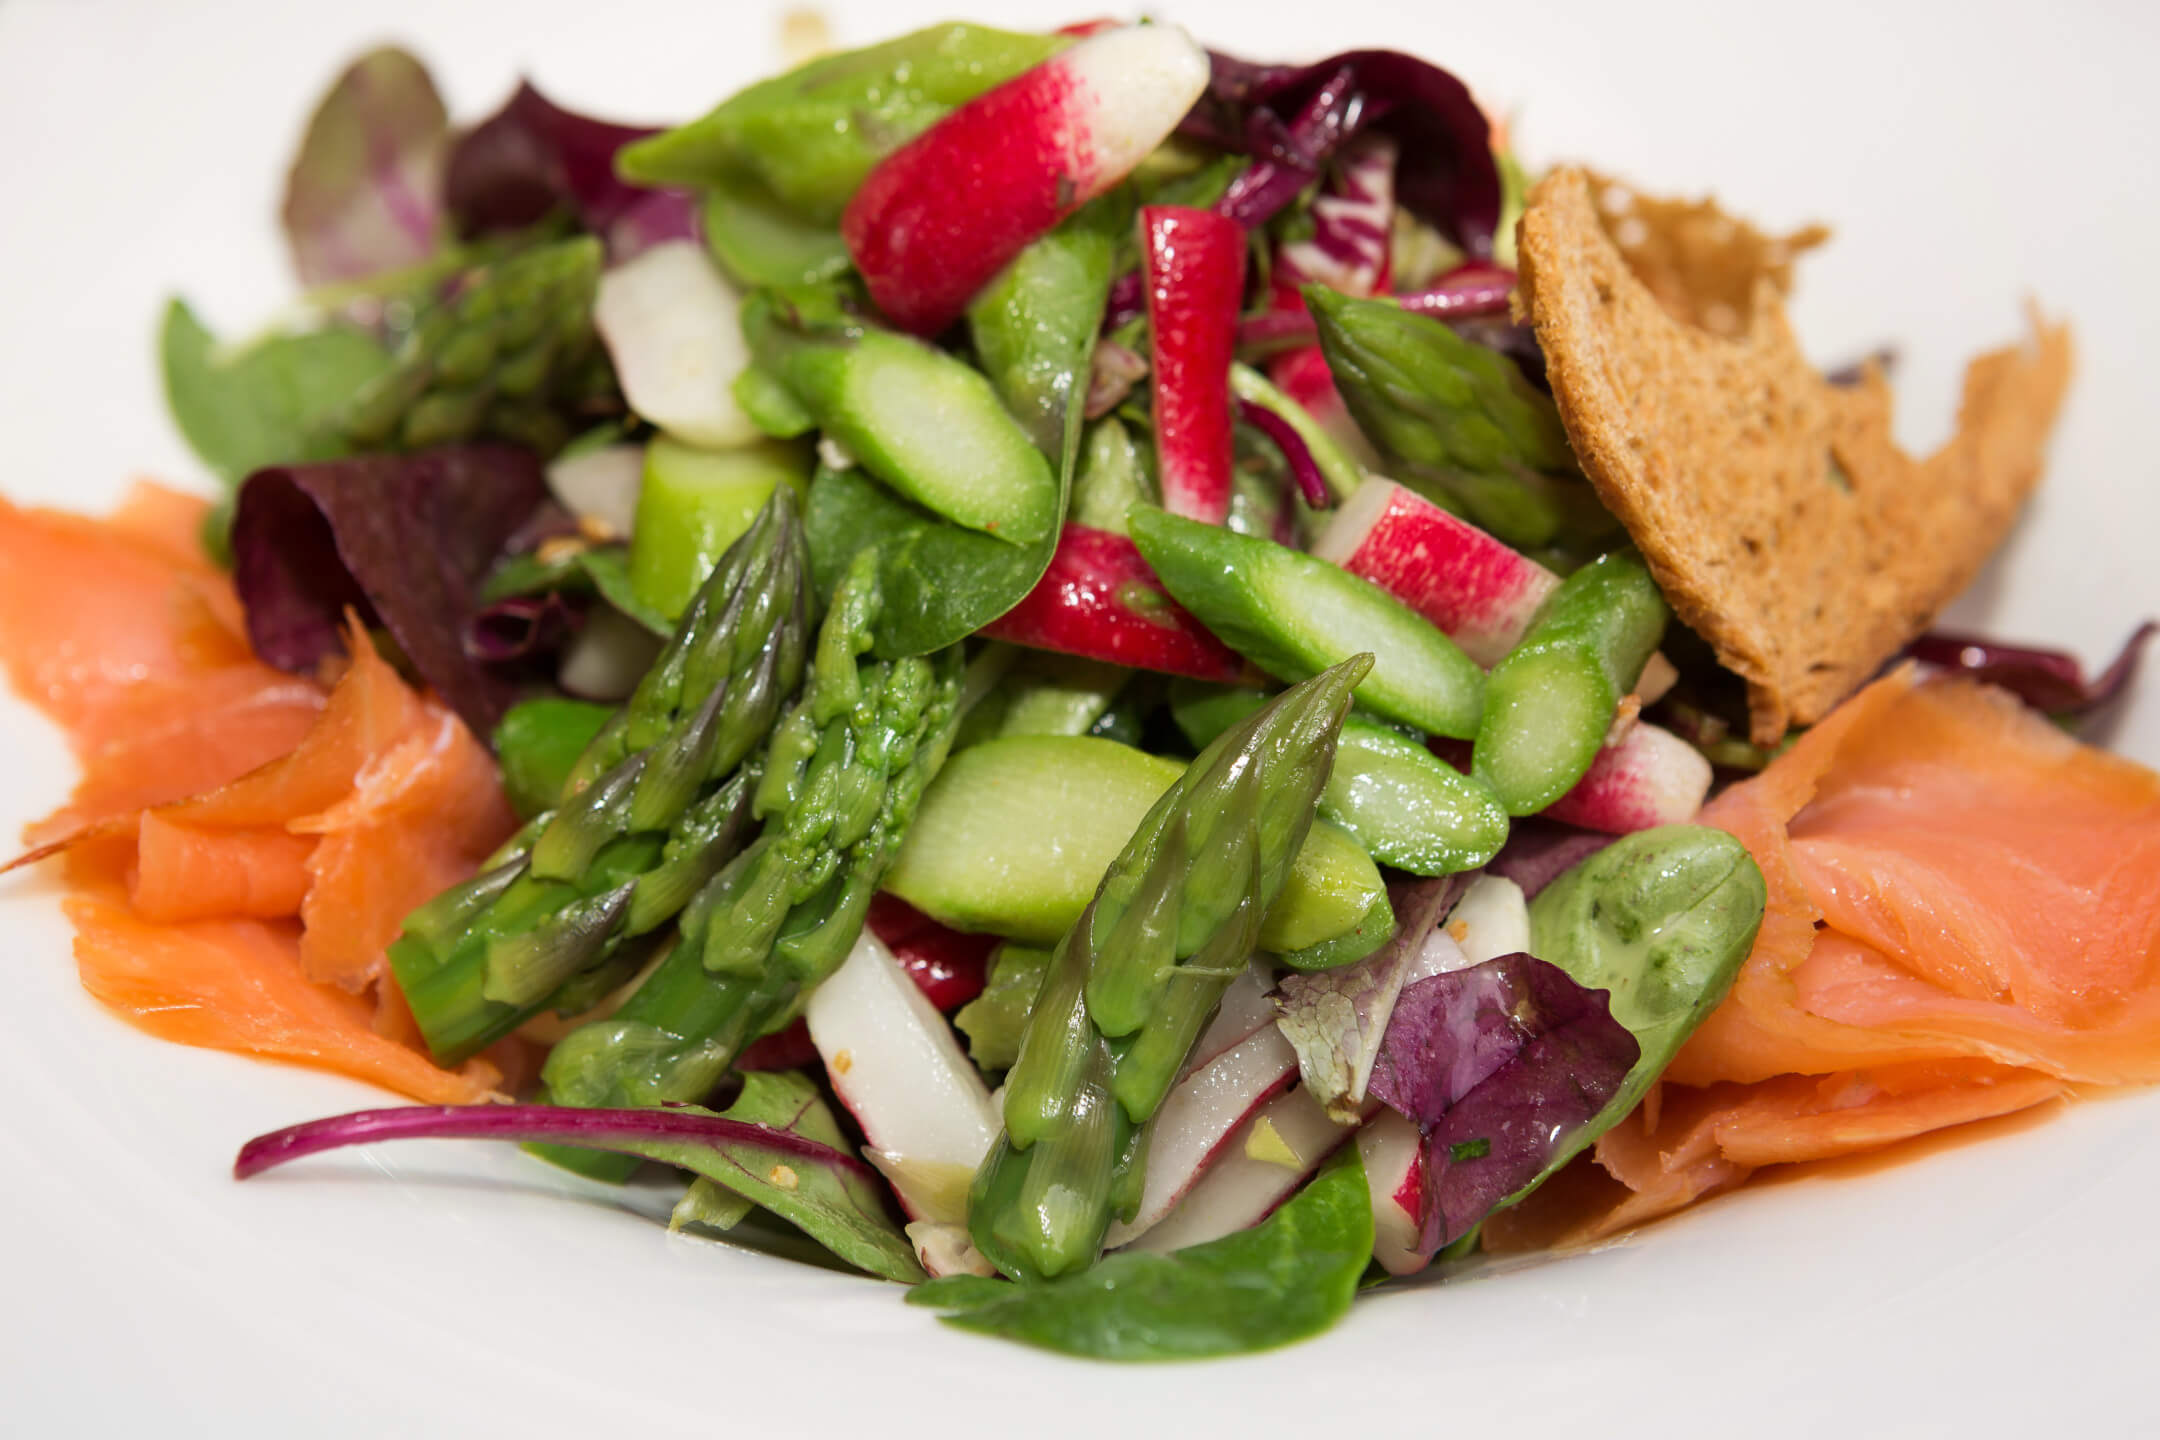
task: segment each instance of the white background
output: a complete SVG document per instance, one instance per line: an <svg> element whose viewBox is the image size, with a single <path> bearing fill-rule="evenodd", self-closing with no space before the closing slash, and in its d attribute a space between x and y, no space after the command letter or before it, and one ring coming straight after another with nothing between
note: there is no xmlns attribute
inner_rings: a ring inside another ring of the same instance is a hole
<svg viewBox="0 0 2160 1440"><path fill-rule="evenodd" d="M359 1085L149 1041L101 1013L77 986L47 881L0 881L0 1432L31 1434L595 1433L594 1426L824 1434L849 1424L927 1433L1345 1433L1379 1424L1468 1433L1739 1434L2153 1433L2160 1414L2147 1380L2159 1306L2157 1096L2083 1104L2043 1125L2006 1125L1910 1166L1808 1175L1753 1189L1602 1254L1368 1300L1339 1332L1286 1354L1204 1366L1108 1371L946 1332L887 1288L677 1238L504 1152L447 1143L328 1158L240 1187L225 1168L249 1134L382 1098ZM1582 156L1655 189L1715 192L1764 223L1832 222L1837 242L1805 263L1797 319L1812 352L1828 363L1893 340L1903 348L1901 436L1928 445L1944 435L1963 357L2015 334L2026 295L2076 322L2081 368L2043 497L1956 617L2101 656L2160 601L2154 411L2160 6L1406 3L1173 0L1155 12L1251 58L1306 57L1363 43L1418 49L1509 110L1532 161ZM422 52L460 118L484 116L524 71L560 100L628 121L686 118L776 63L774 7L748 3L145 3L0 0L0 492L96 509L142 472L201 483L157 396L152 329L165 296L184 292L220 332L247 334L290 292L273 218L282 170L308 105L350 52L392 38ZM22 706L0 700L0 834L59 803L73 774L60 740ZM848 44L944 16L944 6L895 1L822 6ZM2115 731L2119 746L2160 761L2160 679ZM1079 9L981 0L969 18L1047 26Z"/></svg>

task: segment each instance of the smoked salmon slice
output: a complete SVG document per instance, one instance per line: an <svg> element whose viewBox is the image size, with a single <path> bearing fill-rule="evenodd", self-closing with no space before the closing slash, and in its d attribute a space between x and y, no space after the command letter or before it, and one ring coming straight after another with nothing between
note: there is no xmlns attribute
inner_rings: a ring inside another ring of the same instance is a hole
<svg viewBox="0 0 2160 1440"><path fill-rule="evenodd" d="M1746 842L1766 877L1770 900L1756 943L1728 997L1683 1048L1646 1103L1594 1148L1599 1178L1552 1186L1492 1231L1492 1244L1581 1243L1624 1230L1739 1184L1760 1166L1832 1158L2036 1105L2080 1085L2160 1080L2160 776L2133 762L2080 744L2005 693L1952 678L1921 682L1909 667L1875 682L1811 730L1757 778L1729 789L1701 814Z"/></svg>
<svg viewBox="0 0 2160 1440"><path fill-rule="evenodd" d="M231 584L200 553L203 501L143 485L106 521L0 505L0 652L18 689L66 728L85 772L70 804L26 835L46 853L65 850L81 980L103 1003L141 1028L168 1039L301 1063L375 1081L421 1101L458 1102L485 1098L528 1058L514 1041L456 1074L428 1062L385 966L385 951L410 909L469 873L514 827L490 754L452 713L409 687L356 626L347 641L351 660L332 689L273 670L252 658Z"/></svg>

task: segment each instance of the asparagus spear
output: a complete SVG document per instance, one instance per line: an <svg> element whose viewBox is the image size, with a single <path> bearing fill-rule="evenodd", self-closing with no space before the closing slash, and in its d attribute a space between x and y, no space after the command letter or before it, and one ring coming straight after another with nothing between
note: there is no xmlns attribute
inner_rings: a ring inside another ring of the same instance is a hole
<svg viewBox="0 0 2160 1440"><path fill-rule="evenodd" d="M802 999L844 961L928 784L945 758L958 722L962 667L958 645L931 656L866 663L879 603L875 551L865 549L853 559L822 629L811 680L768 744L754 808L765 823L760 836L702 889L683 913L681 939L666 960L613 1017L575 1030L552 1051L542 1075L553 1103L598 1107L696 1101L710 1091L745 1045L791 1021ZM621 1175L626 1168L609 1157L550 1152L588 1175Z"/></svg>
<svg viewBox="0 0 2160 1440"><path fill-rule="evenodd" d="M1580 481L1571 449L1552 401L1530 385L1512 359L1465 339L1440 320L1406 310L1389 300L1357 299L1314 284L1303 289L1330 370L1357 425L1395 464L1395 474L1458 504L1482 527L1519 550L1546 546L1567 531L1608 529L1592 492Z"/></svg>
<svg viewBox="0 0 2160 1440"><path fill-rule="evenodd" d="M1662 635L1670 612L1640 554L1630 549L1610 553L1575 572L1554 591L1519 644L1492 670L1473 752L1473 774L1489 786L1513 816L1536 813L1562 797L1588 770L1603 743L1622 695L1635 684Z"/></svg>
<svg viewBox="0 0 2160 1440"><path fill-rule="evenodd" d="M502 438L551 455L574 433L561 412L609 395L615 385L593 330L592 313L602 258L598 239L584 237L519 251L466 272L462 290L426 313L409 333L389 369L362 389L334 426L340 443L354 450L415 449L479 438Z"/></svg>
<svg viewBox="0 0 2160 1440"><path fill-rule="evenodd" d="M1022 546L1041 540L1057 528L1061 498L1058 476L981 371L927 343L874 326L849 311L843 295L829 286L756 291L743 306L742 325L759 371L779 382L823 432L887 485L955 523Z"/></svg>
<svg viewBox="0 0 2160 1440"><path fill-rule="evenodd" d="M1254 949L1266 910L1282 887L1331 768L1337 735L1372 657L1362 653L1295 687L1215 740L1148 814L1051 961L1006 1088L1003 1135L974 1178L968 1227L978 1249L1009 1276L1034 1278L1066 1273L1094 1262L1113 1213L1133 1213L1144 1177L1147 1128L1224 991Z"/></svg>
<svg viewBox="0 0 2160 1440"><path fill-rule="evenodd" d="M809 620L809 566L793 489L780 487L749 533L728 550L631 699L587 746L556 809L536 823L522 854L416 911L389 954L400 985L431 1051L442 1064L454 1063L523 1022L560 986L611 957L625 939L649 933L670 920L734 851L749 818L753 785L738 768L771 729L782 704L801 681Z"/></svg>

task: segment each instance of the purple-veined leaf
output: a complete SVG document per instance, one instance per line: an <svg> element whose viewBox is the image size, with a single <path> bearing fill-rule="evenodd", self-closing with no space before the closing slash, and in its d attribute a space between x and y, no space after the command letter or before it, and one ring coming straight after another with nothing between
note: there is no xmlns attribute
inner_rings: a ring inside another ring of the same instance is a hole
<svg viewBox="0 0 2160 1440"><path fill-rule="evenodd" d="M424 65L403 50L385 47L360 57L342 73L317 106L287 177L281 217L299 279L308 286L326 285L417 264L433 255L441 238L443 176L449 136L447 112Z"/></svg>

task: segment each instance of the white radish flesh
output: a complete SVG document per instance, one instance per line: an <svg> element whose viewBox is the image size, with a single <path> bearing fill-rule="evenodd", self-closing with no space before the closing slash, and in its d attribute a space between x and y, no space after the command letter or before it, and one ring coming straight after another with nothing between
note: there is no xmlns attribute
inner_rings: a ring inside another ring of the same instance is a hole
<svg viewBox="0 0 2160 1440"><path fill-rule="evenodd" d="M1114 1223L1105 1242L1113 1247L1131 1243L1167 1217L1218 1157L1237 1128L1287 1085L1298 1069L1295 1051L1277 1026L1267 1025L1174 1088L1157 1113L1154 1134L1148 1150L1144 1189L1139 1209L1131 1223Z"/></svg>
<svg viewBox="0 0 2160 1440"><path fill-rule="evenodd" d="M643 626L609 605L595 604L581 629L566 647L558 669L558 685L568 693L588 700L615 701L627 697L650 667L663 642Z"/></svg>
<svg viewBox="0 0 2160 1440"><path fill-rule="evenodd" d="M860 1125L873 1158L893 1181L902 1204L911 1216L942 1221L955 1221L953 1175L972 1172L991 1146L1000 1125L988 1091L944 1020L877 937L866 929L842 967L812 993L804 1014L836 1095Z"/></svg>
<svg viewBox="0 0 2160 1440"><path fill-rule="evenodd" d="M1375 1228L1373 1257L1393 1275L1406 1275L1423 1269L1431 1258L1419 1252L1420 1217L1423 1183L1423 1142L1416 1125L1392 1110L1383 1110L1359 1131L1357 1141L1367 1180Z"/></svg>
<svg viewBox="0 0 2160 1440"><path fill-rule="evenodd" d="M1499 875L1481 875L1473 881L1442 926L1461 949L1467 964L1476 965L1504 955L1529 952L1530 930L1526 899L1519 884Z"/></svg>
<svg viewBox="0 0 2160 1440"><path fill-rule="evenodd" d="M1330 1119L1321 1105L1301 1089L1276 1098L1238 1129L1208 1172L1184 1197L1171 1214L1135 1242L1136 1250L1167 1252L1217 1239L1261 1222L1285 1200L1355 1131ZM1254 1132L1265 1126L1269 1141L1263 1148L1250 1145ZM1277 1158L1286 1150L1291 1162ZM1261 1157L1248 1151L1262 1148Z"/></svg>
<svg viewBox="0 0 2160 1440"><path fill-rule="evenodd" d="M1712 764L1693 745L1659 726L1638 722L1618 744L1603 747L1582 779L1544 812L1549 818L1592 830L1622 834L1691 820L1701 807L1713 780Z"/></svg>
<svg viewBox="0 0 2160 1440"><path fill-rule="evenodd" d="M546 468L547 485L554 498L581 521L600 527L608 538L624 538L633 531L645 460L644 447L636 445L610 445L557 460Z"/></svg>
<svg viewBox="0 0 2160 1440"><path fill-rule="evenodd" d="M750 360L739 322L739 297L697 242L677 239L657 246L601 276L594 311L594 324L608 350L630 409L671 435L695 445L718 449L748 443L762 435L734 400L733 385Z"/></svg>

